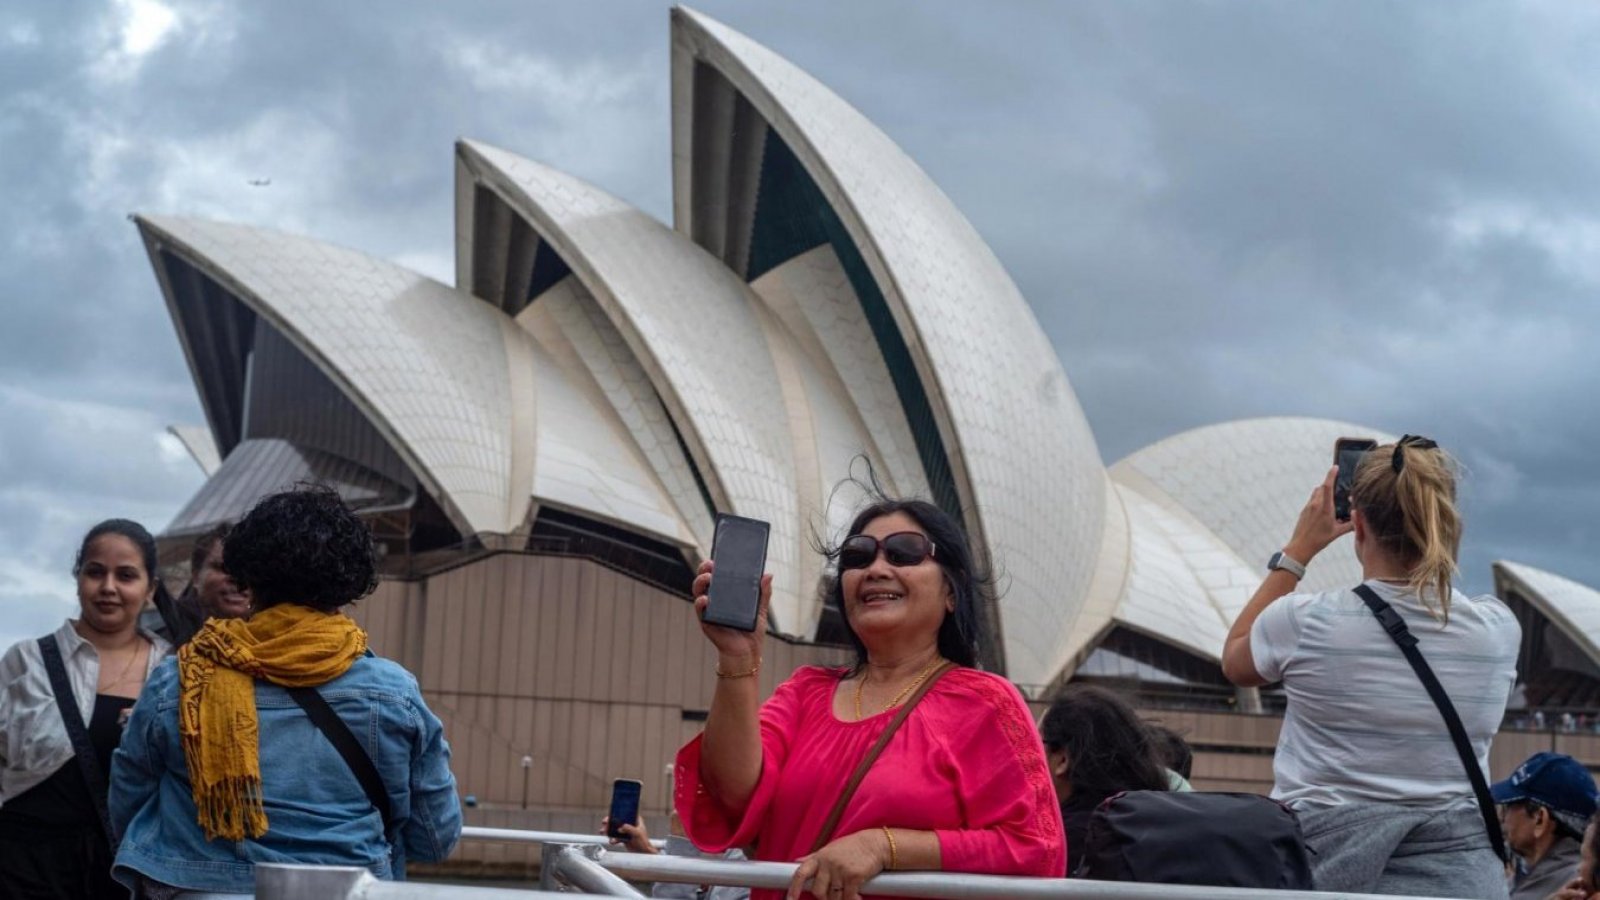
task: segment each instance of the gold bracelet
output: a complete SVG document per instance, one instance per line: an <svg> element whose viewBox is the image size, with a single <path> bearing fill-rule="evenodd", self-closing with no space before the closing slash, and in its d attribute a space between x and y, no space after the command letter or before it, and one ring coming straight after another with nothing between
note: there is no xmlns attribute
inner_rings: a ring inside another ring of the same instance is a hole
<svg viewBox="0 0 1600 900"><path fill-rule="evenodd" d="M716 677L720 679L734 679L754 676L760 671L761 663L761 658L757 655L754 665L748 672L726 673L721 670L719 665L715 671Z"/></svg>
<svg viewBox="0 0 1600 900"><path fill-rule="evenodd" d="M887 870L892 871L897 869L897 847L891 830L887 826L883 826L882 829L888 841L889 847L889 860Z"/></svg>

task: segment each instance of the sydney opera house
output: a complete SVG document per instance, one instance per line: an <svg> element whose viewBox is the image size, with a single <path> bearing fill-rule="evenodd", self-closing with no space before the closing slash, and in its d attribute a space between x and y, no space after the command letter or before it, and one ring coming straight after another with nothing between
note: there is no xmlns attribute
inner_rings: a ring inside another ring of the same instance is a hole
<svg viewBox="0 0 1600 900"><path fill-rule="evenodd" d="M1382 436L1354 423L1288 418L1232 422L1171 436L1108 467L1050 342L994 253L928 176L871 122L815 79L757 42L681 7L671 14L673 222L668 226L591 185L504 149L466 140L455 147L455 285L444 284L358 251L250 226L144 214L135 218L202 399L206 426L175 429L210 476L162 537L174 558L199 531L238 517L260 494L306 478L333 484L370 522L384 554L383 586L357 609L378 651L410 666L447 723L462 791L478 799L477 823L592 829L614 776L643 778L647 812L665 813L671 753L703 720L714 678L686 596L692 568L708 554L713 516L722 510L770 521L775 631L763 673L768 685L803 662L840 660L838 611L824 607L818 587L829 576L814 545L843 528L862 496L848 479L869 467L889 493L927 496L964 521L1003 576L984 662L1038 700L1074 677L1125 685L1197 745L1196 781L1216 787L1266 788L1277 725L1271 697L1238 696L1216 664L1227 626L1253 590L1342 434ZM1600 698L1600 593L1509 562L1494 574L1525 625L1525 704L1592 708ZM1354 584L1360 572L1346 541L1313 563L1308 588ZM1600 738L1562 734L1565 749L1600 762ZM1526 750L1512 741L1497 769ZM1266 716L1237 714L1264 701Z"/></svg>

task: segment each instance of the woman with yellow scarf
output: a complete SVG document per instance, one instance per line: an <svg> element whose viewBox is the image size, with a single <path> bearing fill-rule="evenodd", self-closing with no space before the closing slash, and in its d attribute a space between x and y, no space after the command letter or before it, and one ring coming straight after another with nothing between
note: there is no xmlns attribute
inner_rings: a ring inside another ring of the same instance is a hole
<svg viewBox="0 0 1600 900"><path fill-rule="evenodd" d="M367 635L339 610L376 587L374 550L369 530L330 489L308 488L265 497L232 531L224 547L224 568L254 599L257 612L247 619L210 619L177 656L154 671L112 762L111 819L122 835L114 875L141 896L167 897L179 890L251 892L257 861L362 866L380 878L403 878L405 859L435 861L449 855L460 835L461 815L441 724L427 707L414 678L400 666L367 653ZM311 717L313 701L337 721L318 724ZM358 748L335 749L340 724Z"/></svg>

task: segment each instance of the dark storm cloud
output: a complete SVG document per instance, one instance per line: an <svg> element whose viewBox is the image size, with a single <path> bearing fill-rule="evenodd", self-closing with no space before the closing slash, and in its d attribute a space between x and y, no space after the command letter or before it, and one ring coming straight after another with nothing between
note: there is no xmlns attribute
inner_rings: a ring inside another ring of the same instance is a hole
<svg viewBox="0 0 1600 900"><path fill-rule="evenodd" d="M1467 586L1486 588L1490 559L1509 556L1600 585L1592 516L1600 497L1590 463L1600 430L1590 397L1600 379L1593 348L1600 337L1600 157L1595 116L1597 16L1579 5L1425 4L842 3L758 4L704 3L704 10L795 61L864 112L923 166L993 245L1055 343L1108 462L1182 429L1254 415L1316 415L1435 435L1468 463ZM671 214L666 3L245 3L126 0L108 5L34 4L0 10L0 292L8 313L0 353L0 639L37 630L36 609L65 601L61 564L88 523L129 509L161 526L199 481L160 427L202 420L189 377L128 212L160 212L249 222L342 243L449 279L453 266L452 141L475 137L578 175L663 218Z"/></svg>

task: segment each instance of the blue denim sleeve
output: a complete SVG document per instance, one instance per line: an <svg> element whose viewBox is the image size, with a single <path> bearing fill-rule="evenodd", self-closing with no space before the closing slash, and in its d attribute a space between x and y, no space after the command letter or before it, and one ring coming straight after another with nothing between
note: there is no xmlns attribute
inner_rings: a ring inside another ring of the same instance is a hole
<svg viewBox="0 0 1600 900"><path fill-rule="evenodd" d="M160 734L160 699L176 672L175 663L168 661L159 665L146 684L133 708L117 748L113 754L109 777L108 811L112 826L119 841L136 814L157 792L162 774Z"/></svg>
<svg viewBox="0 0 1600 900"><path fill-rule="evenodd" d="M444 737L442 724L426 705L413 681L410 702L413 714L421 725L417 743L412 750L410 781L410 815L402 829L401 837L406 859L427 862L443 861L452 851L461 837L462 813L455 780L450 767L450 749Z"/></svg>

